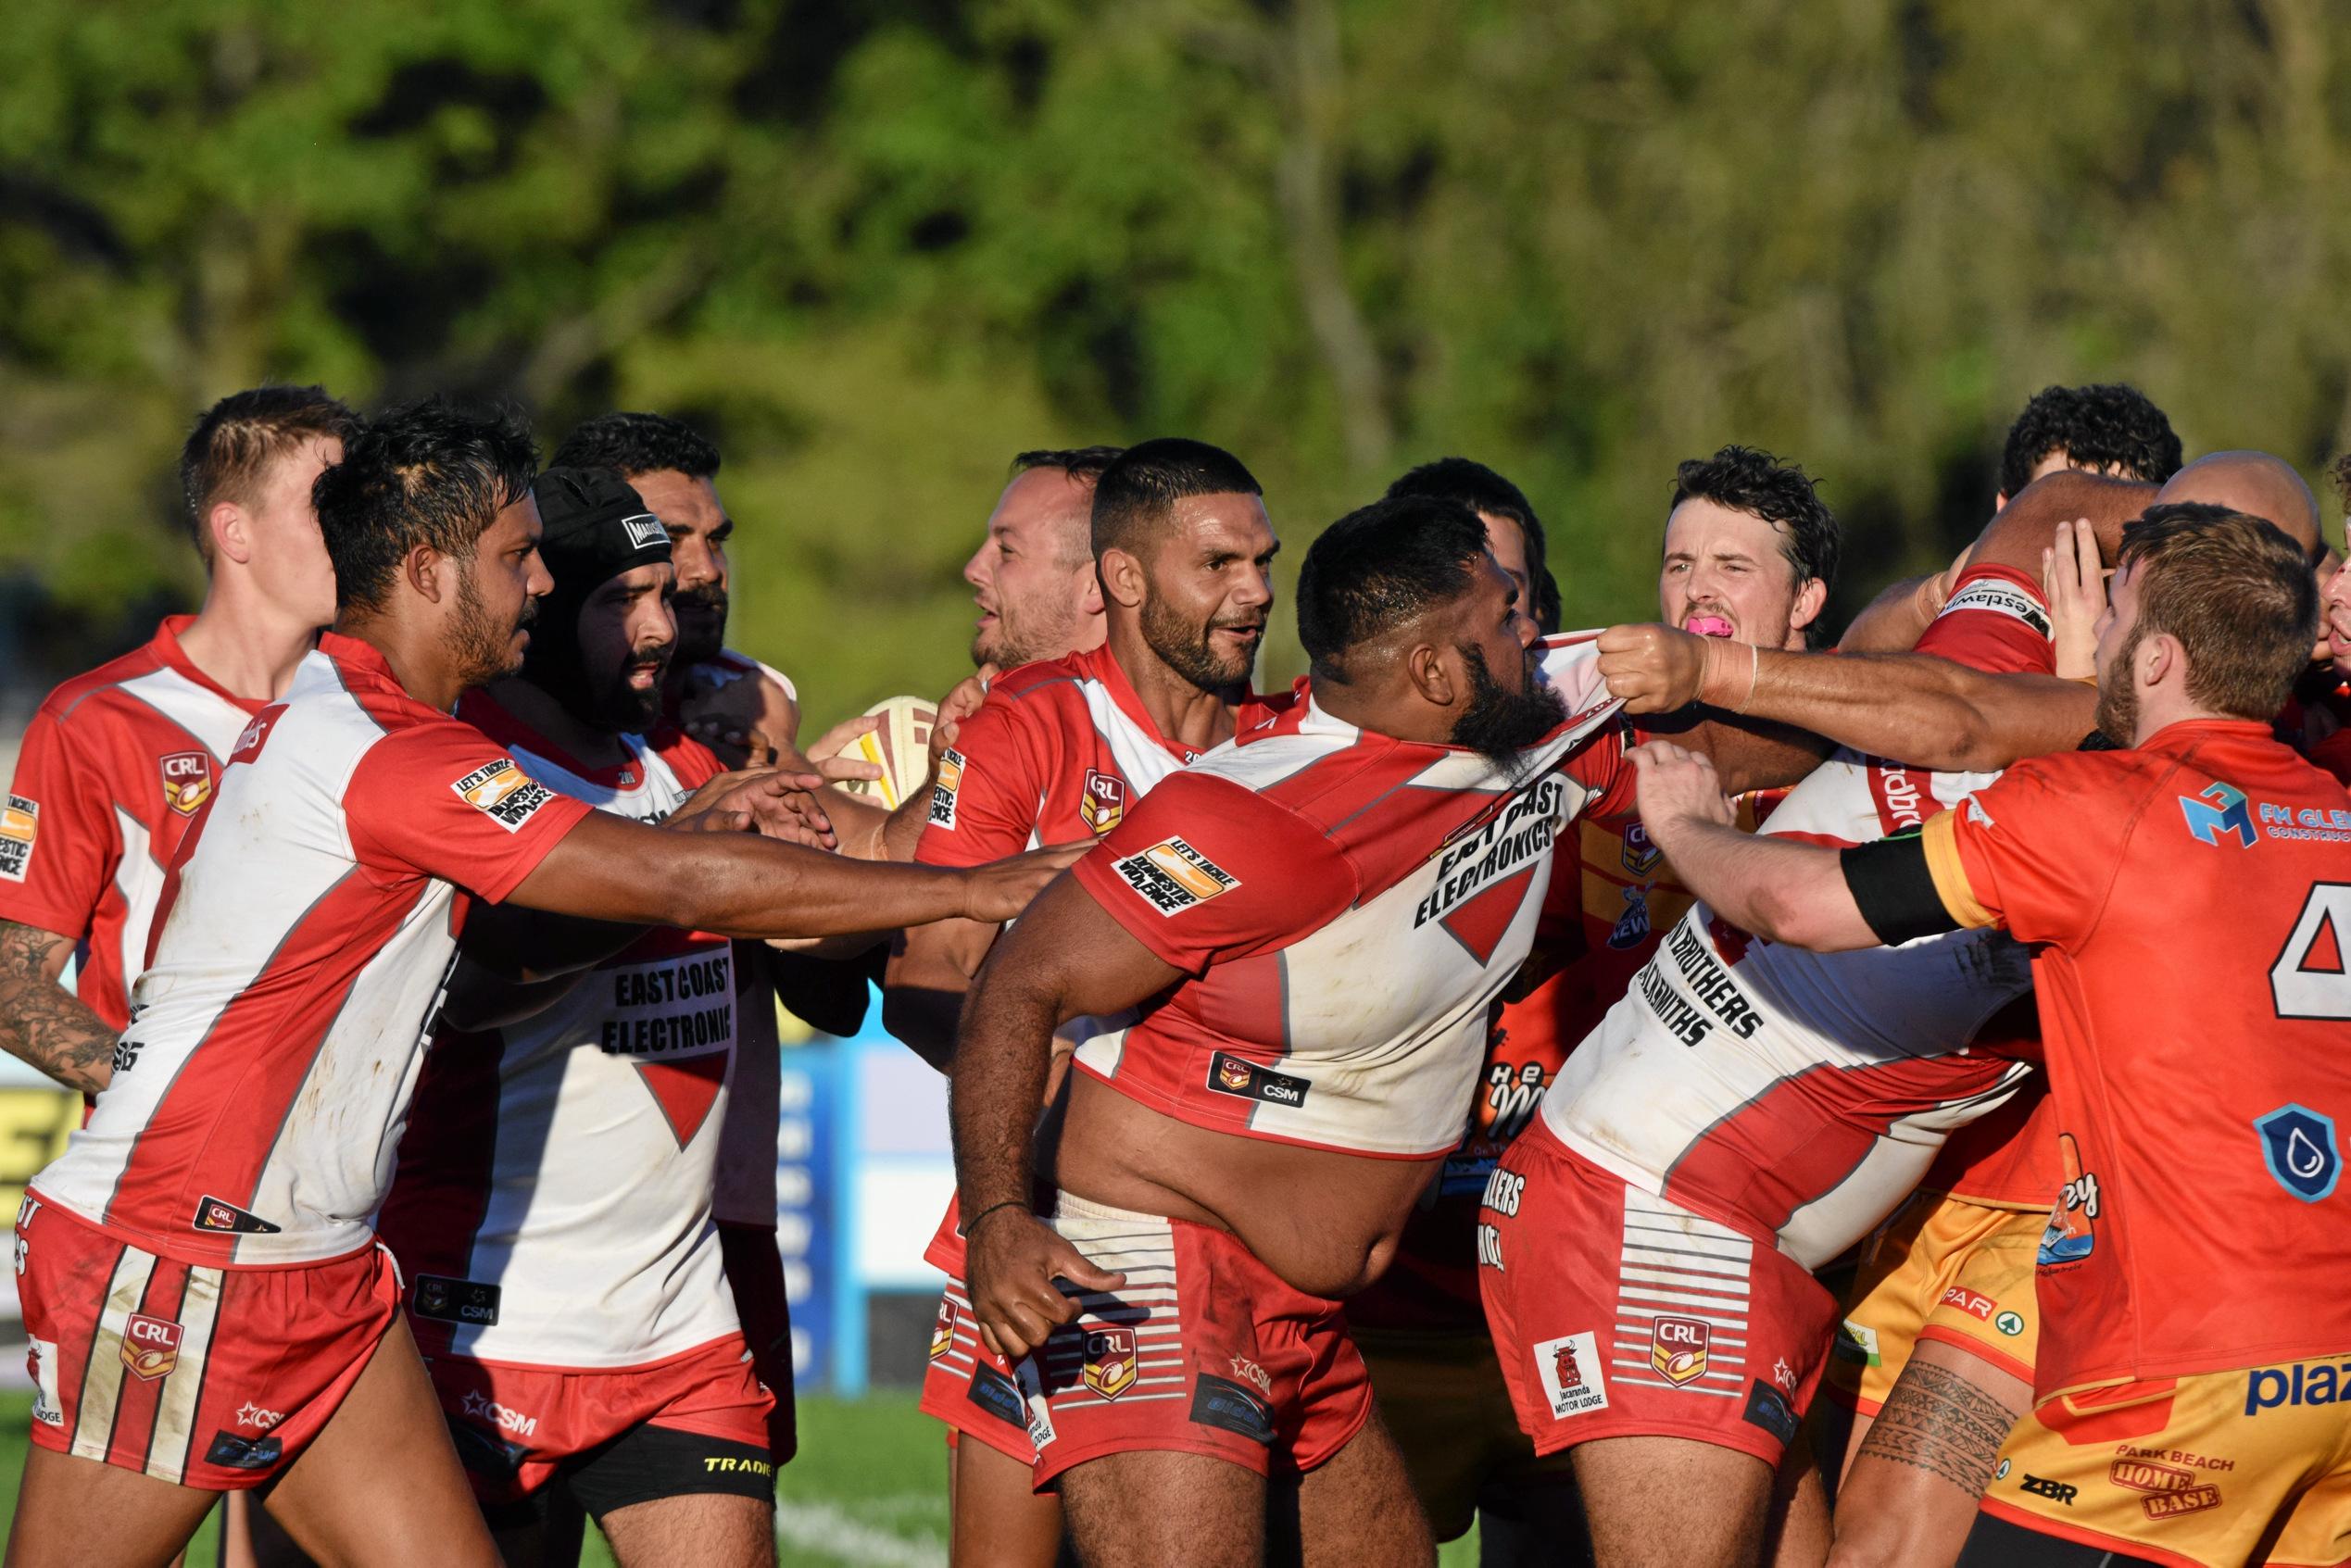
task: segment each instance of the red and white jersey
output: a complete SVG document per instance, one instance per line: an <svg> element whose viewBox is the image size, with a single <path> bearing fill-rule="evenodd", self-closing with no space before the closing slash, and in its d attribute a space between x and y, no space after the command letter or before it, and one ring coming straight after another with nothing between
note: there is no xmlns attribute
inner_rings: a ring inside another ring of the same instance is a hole
<svg viewBox="0 0 2351 1568"><path fill-rule="evenodd" d="M1096 649L1020 667L994 681L983 707L959 726L956 746L945 752L915 859L925 864L968 867L1012 856L1037 847L1108 834L1158 784L1202 755L1162 734L1106 645ZM952 1202L925 1255L936 1266L960 1275L963 1252ZM1251 692L1234 714L1242 734L1274 720L1295 701L1292 692L1264 697ZM1063 1038L1081 1038L1107 1025L1087 1018L1062 1025Z"/></svg>
<svg viewBox="0 0 2351 1568"><path fill-rule="evenodd" d="M371 646L329 633L302 665L284 701L266 708L248 723L195 832L183 842L163 900L153 961L138 981L112 1079L86 1125L37 1180L44 1195L148 1251L196 1265L293 1264L337 1258L372 1244L370 1223L387 1188L426 1025L451 961L462 916L459 889L496 901L506 897L590 809L531 780L479 730L410 698Z"/></svg>
<svg viewBox="0 0 2351 1568"><path fill-rule="evenodd" d="M707 934L658 929L594 968L548 1010L495 1031L439 1030L426 1056L379 1231L408 1277L412 1323L421 1348L478 1360L568 1368L635 1367L688 1350L736 1331L711 1211L712 1183L737 1035L731 942ZM597 769L576 761L476 691L458 712L497 740L532 779L567 797L641 822L661 822L723 769L712 753L673 729L626 740L631 761Z"/></svg>
<svg viewBox="0 0 2351 1568"><path fill-rule="evenodd" d="M1782 1248L1808 1267L1820 1267L1861 1238L1918 1185L1948 1135L2005 1101L2031 1073L2026 1063L1983 1047L2018 1043L1991 1021L2031 991L2030 955L2018 945L1982 932L1945 934L1890 948L1821 954L1749 937L1700 901L1676 924L1616 1004L1566 1061L1542 1103L1545 1123L1563 1144L1636 1187L1722 1220L1777 1234ZM1926 771L1842 751L1792 789L1761 831L1842 847L1911 830L1997 775ZM1980 569L1968 576L1919 648L1985 669L2017 669L2048 635L2036 588L2003 569Z"/></svg>
<svg viewBox="0 0 2351 1568"><path fill-rule="evenodd" d="M129 1022L131 984L143 967L156 908L177 845L215 788L224 760L261 703L235 697L191 663L178 642L195 617L166 619L147 645L56 688L25 732L0 832L0 920L55 933L79 943L69 982L80 999L117 1031Z"/></svg>
<svg viewBox="0 0 2351 1568"><path fill-rule="evenodd" d="M1386 737L1339 721L1312 701L1164 781L1071 873L1135 938L1187 975L1130 1026L1079 1045L1076 1067L1160 1112L1211 1130L1371 1155L1414 1159L1443 1155L1458 1144L1485 1052L1490 1008L1530 950L1559 834L1581 815L1628 812L1633 794L1623 728L1588 642L1551 649L1544 668L1574 715L1505 769L1473 750Z"/></svg>

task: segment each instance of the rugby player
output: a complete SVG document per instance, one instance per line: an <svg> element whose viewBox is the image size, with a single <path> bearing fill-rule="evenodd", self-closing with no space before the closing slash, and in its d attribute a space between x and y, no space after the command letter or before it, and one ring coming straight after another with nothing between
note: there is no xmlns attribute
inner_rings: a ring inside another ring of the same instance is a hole
<svg viewBox="0 0 2351 1568"><path fill-rule="evenodd" d="M576 1558L576 1509L545 1510L557 1492L595 1518L622 1562L773 1562L772 1393L756 1375L723 1273L711 1185L737 1038L729 942L699 933L597 925L586 946L598 960L554 977L540 955L528 980L509 981L516 954L576 943L547 917L488 910L471 921L434 1042L421 1073L378 1233L403 1267L409 1319L471 1484L509 1563ZM725 770L712 752L660 721L662 678L672 651L670 537L633 490L607 470L547 470L533 483L549 580L521 673L464 696L457 715L504 746L522 771L546 787L639 822L660 822Z"/></svg>
<svg viewBox="0 0 2351 1568"><path fill-rule="evenodd" d="M1522 1423L1541 1451L1570 1451L1602 1562L1757 1562L1771 1522L1775 1471L1787 1499L1781 1550L1817 1562L1826 1549L1828 1520L1801 1453L1780 1467L1822 1369L1836 1302L1811 1277L1873 1228L1915 1185L1948 1129L2003 1099L2029 1069L1972 1050L1985 1024L2029 987L2024 956L1969 937L1859 964L1754 944L1698 904L1570 1056L1533 1129L1504 1157L1485 1196L1487 1309ZM2029 545L2035 563L2058 510L2101 501L2116 525L2145 499L2148 488L2070 476L2027 490L1987 539L1921 647L1982 669L2014 668L2021 587L2001 551ZM1854 844L1896 831L1930 799L1955 799L1980 782L1846 752L1795 786L1763 831ZM1748 476L1778 515L1800 517L1810 488ZM1649 1499L1661 1474L1698 1502L1659 1522ZM1769 547L1772 526L1753 516L1757 546Z"/></svg>
<svg viewBox="0 0 2351 1568"><path fill-rule="evenodd" d="M1641 753L1643 817L1701 896L1761 939L1835 951L1995 925L2035 946L2034 976L2063 1175L2037 1261L2043 1320L2031 1411L2006 1438L1963 1564L2340 1562L2351 1554L2351 1449L2336 1402L2351 1345L2351 1312L2338 1293L2309 1286L2351 1272L2351 1229L2331 1212L2342 1169L2339 1120L2351 1112L2351 1067L2338 1047L2350 1008L2337 933L2345 922L2351 795L2269 734L2320 624L2307 546L2265 521L2209 504L2155 506L2127 532L2098 641L2098 731L2128 747L2030 759L1913 833L1852 850L1731 834L1708 767L1666 746Z"/></svg>
<svg viewBox="0 0 2351 1568"><path fill-rule="evenodd" d="M955 867L985 862L1037 845L1105 835L1168 775L1281 709L1252 695L1249 682L1274 599L1270 568L1278 545L1254 476L1232 455L1201 442L1162 438L1138 444L1109 461L1092 485L1088 528L1106 640L1093 647L1017 668L995 681L980 711L963 721L937 784L916 859ZM952 1204L925 1257L949 1275L931 1344L921 1406L957 1436L950 1462L951 1555L957 1562L1052 1562L1062 1538L1059 1499L1033 1486L1036 1452L1012 1367L981 1345L966 1296L957 1209ZM909 932L889 968L884 1014L899 1038L942 1071L952 1067L955 1020L972 979L999 935L995 924L951 921ZM1018 655L1015 632L1047 622L1053 583L1025 596L999 572L974 655ZM1069 1048L1101 1022L1089 1019L1060 1030L1051 1098ZM1019 539L1016 550L1040 550L1046 539ZM1032 465L1013 485L1049 470ZM1050 1178L1050 1133L1041 1165Z"/></svg>
<svg viewBox="0 0 2351 1568"><path fill-rule="evenodd" d="M184 444L178 465L185 522L207 572L207 593L197 615L167 617L145 646L56 688L25 731L0 833L0 1047L68 1086L94 1095L108 1082L117 1036L129 1021L131 985L142 968L165 864L217 784L222 764L252 714L283 693L334 608L333 574L310 502L310 483L340 456L357 418L320 387L268 386L226 396L202 415Z"/></svg>
<svg viewBox="0 0 2351 1568"><path fill-rule="evenodd" d="M593 809L531 779L482 733L448 715L462 692L519 667L535 597L550 587L538 556L530 437L510 417L469 418L435 400L391 413L355 436L313 492L336 583L336 620L284 695L249 721L195 831L182 845L107 1094L66 1152L37 1176L17 1220L20 1289L35 1384L32 1437L8 1548L12 1562L162 1562L187 1538L215 1493L258 1486L305 1551L330 1562L493 1563L497 1561L396 1301L397 1275L368 1227L384 1195L426 1022L446 974L467 899L747 937L818 935L955 916L999 920L1021 908L1062 853L970 872L858 862L730 830L786 804L792 779L773 775L702 793L661 830Z"/></svg>
<svg viewBox="0 0 2351 1568"><path fill-rule="evenodd" d="M2033 481L2067 470L2160 485L2182 467L2182 447L2165 413L2136 388L2120 383L2069 387L2053 384L2033 396L2011 425L2004 440L1993 506L1994 515ZM1839 646L1863 651L1900 651L1911 648L1948 599L1969 559L1965 552L1945 571L1890 584L1849 626Z"/></svg>
<svg viewBox="0 0 2351 1568"><path fill-rule="evenodd" d="M1574 1561L1585 1528L1565 1454L1534 1455L1514 1412L1477 1288L1476 1204L1498 1156L1528 1123L1566 1052L1613 1003L1688 901L1634 819L1586 819L1577 824L1575 876L1555 875L1527 966L1512 984L1492 1030L1466 1136L1446 1160L1402 1234L1389 1271L1347 1305L1349 1326L1369 1370L1381 1419L1397 1444L1437 1539L1451 1540L1478 1524L1481 1559L1489 1564ZM1775 646L1801 646L1833 569L1834 522L1798 472L1783 470L1803 499L1787 527L1719 503L1757 496L1735 494L1744 448L1683 465L1660 559L1660 603L1669 621L1742 629ZM1489 551L1535 611L1540 633L1557 633L1558 592L1546 566L1541 524L1519 489L1484 466L1455 457L1416 468L1389 486L1389 495L1432 495L1471 506L1486 528Z"/></svg>
<svg viewBox="0 0 2351 1568"><path fill-rule="evenodd" d="M722 456L710 441L684 422L652 412L620 412L593 418L576 428L557 451L554 467L610 470L629 484L660 521L671 543L676 644L662 676L663 717L735 765L757 758L838 778L850 776L842 759L809 759L797 750L799 716L795 687L784 674L723 645L732 581L728 549L735 527L715 487ZM743 943L732 954L737 1046L721 1131L714 1206L728 1285L762 1381L776 1396L771 1424L771 1461L783 1466L797 1451L797 1433L789 1301L777 1236L776 1169L781 1084L776 1008L779 992L795 1011L838 1034L854 1034L862 1017L867 978L826 963Z"/></svg>
<svg viewBox="0 0 2351 1568"><path fill-rule="evenodd" d="M1095 484L1121 449L1100 445L1075 449L1023 451L1013 458L1012 475L987 520L983 539L962 569L979 612L971 643L972 663L999 671L1099 648L1106 637L1105 608L1091 542L1091 508Z"/></svg>
<svg viewBox="0 0 2351 1568"><path fill-rule="evenodd" d="M1162 783L998 944L963 1011L950 1097L974 1311L986 1344L1021 1364L1041 1484L1058 1485L1079 1556L1100 1564L1250 1562L1263 1550L1267 1477L1297 1478L1297 1528L1319 1556L1366 1563L1427 1562L1432 1544L1344 1327L1339 1301L1381 1273L1434 1163L1457 1144L1484 1053L1490 1006L1528 953L1557 834L1588 808L1606 814L1625 801L1624 736L1585 652L1554 649L1537 678L1533 634L1473 512L1454 502L1406 497L1375 503L1331 526L1311 550L1299 582L1299 627L1314 668L1311 700ZM1031 1213L1030 1129L1061 1023L1134 1009L1138 1022L1078 1045L1050 1224ZM1813 755L1733 731L1730 771L1799 773Z"/></svg>
<svg viewBox="0 0 2351 1568"><path fill-rule="evenodd" d="M2005 1104L1955 1131L1911 1198L1868 1243L1831 1352L1827 1390L1833 1406L1850 1413L1842 1435L1836 1527L1840 1562L1935 1565L1955 1559L1973 1515L1974 1491L1925 1466L1899 1431L1955 1413L1992 1424L2024 1406L2038 1315L2030 1286L2031 1259L2055 1179L2048 1160L2030 1152L2047 1144L2045 1082L2034 1076ZM2006 434L1994 514L2033 480L2067 469L2160 486L2181 470L2182 451L2165 414L2134 387L2048 387L2030 400ZM2081 679L2091 675L2090 624L2104 603L2097 529L2074 532L2070 521L2027 509L2018 519L2030 524L1983 542L2005 553L2009 571L1964 578L1987 611L2005 607L2048 621L2048 636L2012 634L1994 667ZM1864 1449L1872 1425L1923 1342L1928 1349L1878 1446ZM2019 1036L2030 1028L2020 1003L2003 1031ZM2072 594L2041 584L2062 565ZM2043 571L2030 570L2036 540L2044 551ZM1971 1361L2002 1375L1978 1377Z"/></svg>

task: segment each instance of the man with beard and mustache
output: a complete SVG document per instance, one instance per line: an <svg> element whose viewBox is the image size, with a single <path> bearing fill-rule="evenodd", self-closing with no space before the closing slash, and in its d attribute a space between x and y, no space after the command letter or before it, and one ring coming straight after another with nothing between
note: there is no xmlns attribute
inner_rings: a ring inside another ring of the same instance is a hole
<svg viewBox="0 0 2351 1568"><path fill-rule="evenodd" d="M762 1562L773 1535L769 1419L775 1398L756 1375L723 1273L711 1185L738 1035L729 942L688 930L596 926L495 909L471 921L417 1094L379 1233L414 1282L410 1322L474 1489L509 1564L574 1561L584 1510L627 1561ZM457 715L504 746L522 773L551 790L636 822L660 822L725 770L712 752L660 721L662 682L673 648L671 537L632 488L605 470L554 469L534 481L550 588L521 672L465 695Z"/></svg>
<svg viewBox="0 0 2351 1568"><path fill-rule="evenodd" d="M969 1252L972 1313L986 1346L1018 1364L1039 1485L1058 1487L1080 1558L1103 1564L1251 1562L1264 1549L1269 1486L1295 1495L1274 1512L1332 1562L1425 1564L1434 1549L1393 1444L1380 1424L1339 1302L1380 1274L1436 1161L1457 1144L1483 1054L1489 1007L1528 955L1558 834L1580 815L1629 805L1627 737L1584 646L1539 646L1476 514L1456 501L1404 496L1377 502L1333 524L1310 550L1298 587L1301 638L1314 663L1308 700L1161 784L1007 933L972 989L959 1032L950 1100ZM1067 1023L1134 1017L1077 1045L1050 1220L1035 1214L1030 1129ZM1802 748L1711 726L1691 737L1759 783L1798 775L1815 759Z"/></svg>
<svg viewBox="0 0 2351 1568"><path fill-rule="evenodd" d="M2219 505L2155 505L2127 529L2096 643L2097 721L2112 746L2029 759L1909 834L1853 849L1729 834L1708 769L1660 746L1640 757L1642 815L1701 897L1762 942L1863 952L1996 926L2029 945L2054 1110L2050 1135L2063 1172L2038 1249L2033 1286L2044 1311L2030 1410L1972 1478L1990 1486L1962 1564L2342 1562L2351 1549L2351 1456L2341 1414L2338 1367L2351 1346L2351 1303L2320 1283L2351 1273L2351 1230L2332 1210L2344 1162L2336 1128L2351 1110L2351 1062L2340 1047L2351 999L2338 936L2351 912L2351 795L2274 737L2270 722L2308 659L2319 619L2308 541Z"/></svg>
<svg viewBox="0 0 2351 1568"><path fill-rule="evenodd" d="M998 848L1104 835L1169 775L1287 706L1257 697L1248 682L1272 602L1271 563L1278 546L1255 479L1233 455L1200 442L1161 438L1128 448L1103 469L1092 487L1089 530L1106 639L1100 646L1022 667L999 678L942 758L917 861L959 866L998 858ZM1011 1365L981 1347L967 1304L956 1209L951 1204L926 1257L949 1275L931 1343L922 1408L946 1423L955 1442L950 1461L951 1549L965 1562L984 1545L991 1562L1051 1563L1062 1534L1059 1501L1033 1487L1034 1451ZM949 1070L962 996L999 935L997 924L960 922L909 932L889 967L884 1013L894 1034L942 1071ZM984 625L974 654L1008 651L989 635L1017 631L1018 614ZM1088 1030L1084 1024L1062 1030L1054 1085L1074 1043Z"/></svg>
<svg viewBox="0 0 2351 1568"><path fill-rule="evenodd" d="M468 415L436 399L388 413L360 430L312 493L336 583L336 618L285 694L249 721L170 872L156 937L106 1093L66 1152L40 1173L19 1214L16 1256L34 1380L31 1439L8 1548L13 1563L166 1562L221 1491L264 1486L268 1509L314 1559L487 1566L497 1562L401 1309L401 1280L370 1224L385 1196L423 1042L469 908L509 901L545 912L761 939L838 935L946 918L1002 919L1023 908L1066 852L968 872L860 862L738 831L751 822L813 832L809 776L715 779L658 829L552 792L452 711L463 692L521 668L533 601L549 590L530 483L536 453L518 418ZM487 1323L499 1302L415 1281L413 1300Z"/></svg>

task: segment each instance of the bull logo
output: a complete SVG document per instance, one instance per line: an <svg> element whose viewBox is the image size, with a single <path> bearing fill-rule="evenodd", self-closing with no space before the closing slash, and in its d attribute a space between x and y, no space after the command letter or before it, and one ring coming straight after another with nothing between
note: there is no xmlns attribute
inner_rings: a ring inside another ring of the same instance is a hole
<svg viewBox="0 0 2351 1568"><path fill-rule="evenodd" d="M1580 1386L1583 1381L1574 1343L1570 1340L1559 1344L1554 1350L1554 1376L1560 1387L1565 1389Z"/></svg>

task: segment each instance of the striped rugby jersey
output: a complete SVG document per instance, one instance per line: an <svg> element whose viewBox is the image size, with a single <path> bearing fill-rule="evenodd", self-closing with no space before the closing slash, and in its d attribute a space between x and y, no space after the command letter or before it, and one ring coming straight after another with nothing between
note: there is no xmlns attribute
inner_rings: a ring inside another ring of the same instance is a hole
<svg viewBox="0 0 2351 1568"><path fill-rule="evenodd" d="M479 730L410 698L371 646L329 633L302 664L285 699L251 719L170 872L150 966L138 981L111 1083L65 1152L35 1179L44 1197L153 1253L195 1264L280 1265L337 1259L371 1244L371 1220L385 1194L426 1029L452 960L467 895L506 897L591 809L530 779Z"/></svg>

